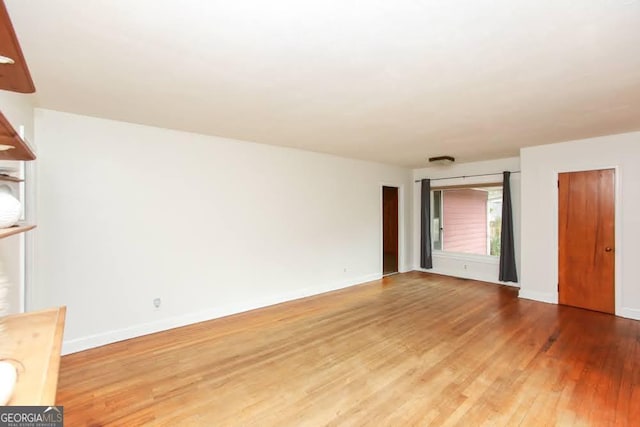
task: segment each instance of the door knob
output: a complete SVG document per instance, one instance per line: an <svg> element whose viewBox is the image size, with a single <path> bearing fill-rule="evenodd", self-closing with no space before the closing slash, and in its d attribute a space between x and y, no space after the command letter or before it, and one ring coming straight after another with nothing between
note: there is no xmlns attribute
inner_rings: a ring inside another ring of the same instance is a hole
<svg viewBox="0 0 640 427"><path fill-rule="evenodd" d="M610 247L606 247L605 250L605 252L611 252L612 250L612 248Z"/></svg>

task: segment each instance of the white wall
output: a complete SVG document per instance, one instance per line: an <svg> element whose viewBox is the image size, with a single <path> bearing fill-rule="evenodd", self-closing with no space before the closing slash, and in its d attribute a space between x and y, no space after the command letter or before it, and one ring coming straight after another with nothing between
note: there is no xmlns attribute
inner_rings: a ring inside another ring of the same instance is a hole
<svg viewBox="0 0 640 427"><path fill-rule="evenodd" d="M640 132L635 132L521 149L522 179L522 279L520 297L553 303L557 303L558 263L557 257L558 251L558 208L557 173L608 168L616 168L616 315L640 320L640 221Z"/></svg>
<svg viewBox="0 0 640 427"><path fill-rule="evenodd" d="M433 269L423 270L419 266L420 256L420 183L413 183L413 251L414 269L452 276L498 283L503 283L498 280L499 272L499 262L497 258L491 259L485 256L454 254L442 253L433 255ZM482 174L496 174L491 176L451 179L445 179L432 182L432 186L438 186L502 182L502 171L518 171L520 167L519 157L487 161L455 164L448 166L432 167L414 170L413 175L415 180L426 178L441 178ZM514 241L518 273L520 277L520 174L511 174L512 203L514 227ZM510 282L503 284L518 285Z"/></svg>
<svg viewBox="0 0 640 427"><path fill-rule="evenodd" d="M23 233L5 238L0 240L0 261L10 286L8 297L8 312L15 313L23 311L25 303L24 299L25 275L24 263L26 243L30 243L31 233ZM18 133L23 126L25 137L33 148L33 96L0 90L0 109ZM2 182L1 185L9 185L14 195L20 198L26 211L28 219L33 219L33 213L28 203L30 198L25 202L23 195L25 190L32 190L29 188L25 188L25 184ZM32 169L31 162L11 161L0 161L0 165L18 169L17 176L31 178L30 173Z"/></svg>
<svg viewBox="0 0 640 427"><path fill-rule="evenodd" d="M381 274L381 184L401 185L401 193L411 195L410 170L326 155L38 109L34 118L38 140L38 221L35 280L30 309L61 305L68 307L64 349L66 353L180 325L234 313L379 278ZM411 269L409 230L403 235L401 270ZM404 197L403 209L406 228L410 227L411 197ZM162 307L156 311L151 301L160 296Z"/></svg>

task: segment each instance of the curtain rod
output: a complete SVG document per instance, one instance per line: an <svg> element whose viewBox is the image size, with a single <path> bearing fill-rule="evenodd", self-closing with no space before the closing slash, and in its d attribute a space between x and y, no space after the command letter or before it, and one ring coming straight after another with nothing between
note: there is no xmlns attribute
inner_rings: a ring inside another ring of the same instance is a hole
<svg viewBox="0 0 640 427"><path fill-rule="evenodd" d="M472 175L466 175L450 177L438 178L434 178L430 180L432 181L442 180L449 179L465 178L476 177L489 176L498 175L502 174L502 171L497 173L478 174ZM519 171L511 171L511 173L520 173L521 171L517 170ZM420 180L416 180L413 182L417 183L421 182L421 178Z"/></svg>

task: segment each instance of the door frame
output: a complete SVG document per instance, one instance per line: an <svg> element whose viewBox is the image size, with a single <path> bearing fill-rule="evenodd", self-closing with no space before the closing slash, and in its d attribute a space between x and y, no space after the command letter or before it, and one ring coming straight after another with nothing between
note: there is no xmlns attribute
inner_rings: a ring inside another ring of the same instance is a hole
<svg viewBox="0 0 640 427"><path fill-rule="evenodd" d="M405 220L404 215L405 211L404 204L405 197L404 184L393 183L389 182L380 182L378 187L379 195L379 264L378 270L382 278L383 274L384 248L383 241L384 227L383 218L383 187L393 187L398 189L398 273L402 273L407 271L405 260Z"/></svg>
<svg viewBox="0 0 640 427"><path fill-rule="evenodd" d="M615 315L621 315L622 309L622 282L621 278L622 272L622 235L620 226L622 223L622 205L621 190L622 188L621 169L618 165L612 166L600 165L591 167L579 167L556 170L554 175L555 181L553 188L555 193L553 211L555 226L553 230L555 247L555 270L556 282L559 283L559 193L557 183L559 179L559 174L563 173L582 172L609 169L614 170L614 183L615 187L614 194L614 218L615 222L614 227L615 243L614 264L614 285ZM555 303L559 305L559 293L557 285L555 288Z"/></svg>

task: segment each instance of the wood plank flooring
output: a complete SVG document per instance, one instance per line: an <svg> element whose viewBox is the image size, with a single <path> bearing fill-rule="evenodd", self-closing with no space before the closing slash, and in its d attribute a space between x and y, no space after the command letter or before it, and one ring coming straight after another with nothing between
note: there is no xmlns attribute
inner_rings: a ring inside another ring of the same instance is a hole
<svg viewBox="0 0 640 427"><path fill-rule="evenodd" d="M518 299L514 288L415 272L395 275L348 289L126 341L62 357L57 403L65 406L65 426L127 426L148 425L179 426L402 426L406 425L521 426L625 426L640 425L640 322L600 313Z"/></svg>

